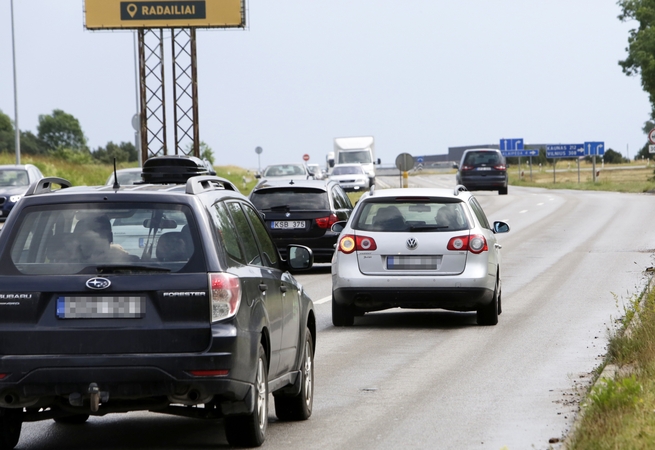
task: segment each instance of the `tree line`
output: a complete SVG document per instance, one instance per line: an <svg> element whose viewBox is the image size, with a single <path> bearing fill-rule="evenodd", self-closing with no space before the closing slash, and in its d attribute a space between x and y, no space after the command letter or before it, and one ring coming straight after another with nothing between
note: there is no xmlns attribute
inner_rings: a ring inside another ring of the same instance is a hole
<svg viewBox="0 0 655 450"><path fill-rule="evenodd" d="M138 161L138 154L134 144L130 142L115 143L110 141L103 147L99 147L91 151L87 144L87 139L77 118L59 109L55 109L51 114L39 115L36 135L30 131L20 131L20 146L21 154L36 155L49 155L59 157L67 160L85 163L99 162L108 164L113 162L115 158L118 163ZM0 111L0 153L15 153L15 131L14 124L8 115Z"/></svg>

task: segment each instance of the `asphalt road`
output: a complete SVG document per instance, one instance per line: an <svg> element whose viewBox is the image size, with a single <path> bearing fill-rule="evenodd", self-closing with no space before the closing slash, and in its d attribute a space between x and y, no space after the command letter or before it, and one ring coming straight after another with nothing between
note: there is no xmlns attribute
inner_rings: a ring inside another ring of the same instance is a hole
<svg viewBox="0 0 655 450"><path fill-rule="evenodd" d="M508 220L513 231L499 237L503 255L502 315L496 327L477 327L474 313L390 310L357 318L353 328L333 328L330 318L330 265L318 265L312 272L298 277L316 303L318 326L314 412L309 421L296 423L278 423L272 413L265 448L360 449L434 448L445 449L548 449L550 438L561 438L573 423L578 387L588 384L591 371L601 362L607 343L608 331L623 314L623 305L647 283L643 270L652 265L655 230L652 225L655 197L649 195L548 190L510 187L507 197L484 191L477 194L490 220ZM84 426L65 426L49 421L26 424L17 449L202 449L227 447L222 422L206 422L142 413L91 418ZM410 178L412 185L452 188L454 175L424 175ZM397 183L397 178L381 179L379 185Z"/></svg>

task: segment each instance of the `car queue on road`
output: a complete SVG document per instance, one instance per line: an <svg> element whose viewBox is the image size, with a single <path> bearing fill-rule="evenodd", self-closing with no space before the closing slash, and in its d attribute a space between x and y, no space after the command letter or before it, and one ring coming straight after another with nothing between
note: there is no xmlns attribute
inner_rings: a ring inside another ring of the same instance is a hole
<svg viewBox="0 0 655 450"><path fill-rule="evenodd" d="M315 262L332 263L332 321L335 326L353 326L358 315L390 308L436 308L475 312L479 325L495 325L501 312L500 245L494 235L510 231L506 222L490 223L476 198L461 185L449 190L430 189L368 190L354 207L341 184L334 180L313 180L310 172L289 164L274 167L291 176L263 177L246 199L233 184L208 172L206 164L192 158L164 157L145 162L140 181L112 174L104 187L72 187L66 180L46 177L32 183L8 222L10 229L0 236L1 296L18 300L17 313L0 320L0 332L32 333L28 348L22 339L4 347L0 370L0 448L12 448L18 443L22 422L51 419L61 423L82 424L91 416L135 409L204 418L225 418L227 440L235 446L259 446L264 442L268 418L268 393L274 393L276 415L282 420L305 420L312 414L316 328L312 301L291 273L310 269ZM41 309L53 313L37 319L33 314L33 300L38 298ZM152 372L137 368L144 354L151 362ZM208 335L212 335L209 349L199 353ZM88 335L91 324L103 325L94 334ZM39 394L30 394L33 384L40 386ZM156 373L167 373L164 385ZM84 332L86 345L76 344ZM188 174L180 176L180 166L185 166ZM35 327L49 327L34 335ZM177 347L166 346L172 338Z"/></svg>

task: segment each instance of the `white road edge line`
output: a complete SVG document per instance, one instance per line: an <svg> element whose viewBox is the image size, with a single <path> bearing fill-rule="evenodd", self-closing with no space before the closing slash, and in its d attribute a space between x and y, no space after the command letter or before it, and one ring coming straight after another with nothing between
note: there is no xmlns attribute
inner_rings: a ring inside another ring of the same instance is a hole
<svg viewBox="0 0 655 450"><path fill-rule="evenodd" d="M331 300L332 296L331 295L326 297L325 297L319 300L312 302L316 305L317 304L322 304L327 302Z"/></svg>

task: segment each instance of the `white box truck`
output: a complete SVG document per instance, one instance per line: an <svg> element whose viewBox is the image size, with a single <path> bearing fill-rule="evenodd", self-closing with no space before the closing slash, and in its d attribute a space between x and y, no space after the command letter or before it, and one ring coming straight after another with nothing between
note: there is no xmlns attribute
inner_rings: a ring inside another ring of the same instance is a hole
<svg viewBox="0 0 655 450"><path fill-rule="evenodd" d="M375 185L375 164L380 164L380 159L375 160L374 140L374 136L364 136L362 137L342 137L334 139L334 150L333 155L328 153L328 164L331 167L337 164L347 164L360 163L369 177L369 186Z"/></svg>

